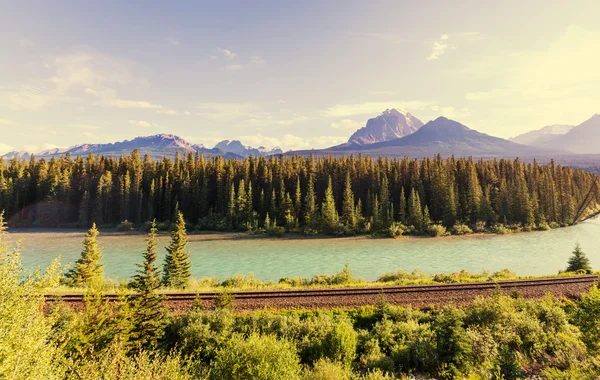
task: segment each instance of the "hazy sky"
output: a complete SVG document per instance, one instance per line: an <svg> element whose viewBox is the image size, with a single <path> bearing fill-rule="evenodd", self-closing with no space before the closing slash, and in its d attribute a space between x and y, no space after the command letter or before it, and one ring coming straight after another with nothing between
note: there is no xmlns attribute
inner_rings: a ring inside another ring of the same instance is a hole
<svg viewBox="0 0 600 380"><path fill-rule="evenodd" d="M287 150L330 146L344 141L368 119L391 107L406 109L425 122L442 114L490 135L509 137L553 123L578 124L600 111L600 1L521 1L288 1L6 1L0 0L0 153L15 150L36 151L82 143L110 142L163 132L176 134L193 142L211 146L223 139L239 139L248 145L278 145Z"/></svg>

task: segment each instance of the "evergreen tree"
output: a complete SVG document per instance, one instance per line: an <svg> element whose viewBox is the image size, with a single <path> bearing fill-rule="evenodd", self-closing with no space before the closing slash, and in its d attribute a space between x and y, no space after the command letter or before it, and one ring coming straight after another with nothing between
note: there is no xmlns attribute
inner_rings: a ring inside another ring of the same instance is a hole
<svg viewBox="0 0 600 380"><path fill-rule="evenodd" d="M406 199L404 187L401 188L401 189L399 201L398 214L399 221L404 224L408 223L407 222L407 210L406 212L407 205L407 201Z"/></svg>
<svg viewBox="0 0 600 380"><path fill-rule="evenodd" d="M65 275L69 283L73 286L83 286L87 287L101 282L104 275L104 264L101 263L102 257L101 249L98 245L97 238L99 233L94 222L90 229L89 229L83 242L83 250L80 257L75 263L74 267L69 270Z"/></svg>
<svg viewBox="0 0 600 380"><path fill-rule="evenodd" d="M354 194L352 190L350 175L351 174L347 173L346 178L342 204L342 223L346 226L352 229L356 227L356 218L354 202Z"/></svg>
<svg viewBox="0 0 600 380"><path fill-rule="evenodd" d="M326 231L331 232L337 227L339 223L339 219L335 204L333 192L332 177L331 179L331 175L328 180L328 186L325 193L325 198L322 204L321 211L321 220L323 227Z"/></svg>
<svg viewBox="0 0 600 380"><path fill-rule="evenodd" d="M421 231L423 227L423 214L420 199L418 192L417 193L413 187L409 196L408 201L408 221L409 225L414 226L417 230Z"/></svg>
<svg viewBox="0 0 600 380"><path fill-rule="evenodd" d="M150 348L156 345L157 341L161 338L164 332L164 325L166 314L166 310L163 305L164 298L156 292L160 286L160 270L155 264L157 257L157 248L158 242L157 238L156 221L153 220L147 241L147 248L144 254L144 260L143 264L137 264L139 269L133 280L131 285L137 292L133 305L133 327L130 339L138 344L143 348Z"/></svg>
<svg viewBox="0 0 600 380"><path fill-rule="evenodd" d="M307 187L304 204L304 211L305 225L311 228L315 227L316 217L317 217L316 198L314 188L314 179L311 173L308 180Z"/></svg>
<svg viewBox="0 0 600 380"><path fill-rule="evenodd" d="M566 270L568 272L584 271L589 272L592 270L589 259L587 257L580 247L579 243L577 243L571 257L568 261L568 266Z"/></svg>
<svg viewBox="0 0 600 380"><path fill-rule="evenodd" d="M162 282L164 286L175 288L185 288L191 275L191 262L189 254L186 250L187 240L185 221L182 213L178 213L176 225L171 235L170 245L166 248L167 252L163 269L163 277Z"/></svg>

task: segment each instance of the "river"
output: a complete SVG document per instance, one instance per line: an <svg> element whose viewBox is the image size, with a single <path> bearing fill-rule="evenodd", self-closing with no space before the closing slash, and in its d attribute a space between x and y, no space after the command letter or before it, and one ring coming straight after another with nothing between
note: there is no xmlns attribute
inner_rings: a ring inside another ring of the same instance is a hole
<svg viewBox="0 0 600 380"><path fill-rule="evenodd" d="M548 231L501 235L478 235L462 237L384 239L374 238L260 238L234 234L229 235L213 234L190 235L188 247L193 263L193 277L213 276L222 279L237 274L255 274L258 279L278 281L281 277L292 276L310 277L315 274L337 272L348 262L355 275L368 280L375 280L380 274L401 269L409 271L417 269L429 274L456 271L464 269L478 272L484 270L494 271L508 268L520 275L542 275L553 274L564 268L576 242L579 242L595 268L600 270L600 216L574 226ZM63 263L73 262L79 257L84 231L62 230L9 230L9 241L21 243L23 265L26 270L47 266L59 254ZM142 254L145 248L145 234L104 233L100 232L99 241L103 249L106 277L113 279L127 279L135 273L137 263L142 261ZM160 237L160 258L162 262L169 237L165 235Z"/></svg>

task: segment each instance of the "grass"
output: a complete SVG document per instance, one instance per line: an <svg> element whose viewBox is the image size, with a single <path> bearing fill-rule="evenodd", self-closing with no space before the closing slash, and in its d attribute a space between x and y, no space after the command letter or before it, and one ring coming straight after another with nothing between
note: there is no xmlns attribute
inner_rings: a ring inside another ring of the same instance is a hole
<svg viewBox="0 0 600 380"><path fill-rule="evenodd" d="M517 280L573 276L582 273L562 272L555 275L531 276L519 276L508 269L492 272L486 271L474 273L463 270L458 272L433 274L429 275L417 270L411 272L403 271L391 272L381 275L377 280L369 282L363 279L354 277L347 265L343 270L335 274L324 274L316 275L309 279L304 277L284 278L277 283L272 281L263 281L252 275L237 274L222 281L215 277L204 277L190 280L187 288L183 289L167 288L162 288L160 292L166 294L184 292L196 293L228 291L232 292L262 290L291 290L360 287L378 287L400 285L419 285L494 281ZM133 290L129 288L128 282L105 279L103 287L105 293L113 293L134 294ZM87 288L79 287L69 287L64 284L46 289L47 294L83 294Z"/></svg>

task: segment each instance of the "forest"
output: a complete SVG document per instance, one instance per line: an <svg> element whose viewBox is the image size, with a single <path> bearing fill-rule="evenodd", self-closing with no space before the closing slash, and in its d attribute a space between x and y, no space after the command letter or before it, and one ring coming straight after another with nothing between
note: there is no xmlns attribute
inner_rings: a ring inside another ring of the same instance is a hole
<svg viewBox="0 0 600 380"><path fill-rule="evenodd" d="M450 232L458 234L509 229L545 229L572 224L579 206L597 178L595 174L555 164L524 163L519 160L474 160L470 158L376 159L360 156L340 157L252 157L242 160L209 158L193 154L153 160L134 151L130 155L117 158L90 155L84 158L66 155L59 158L19 161L0 162L0 210L5 210L10 226L65 227L89 228L93 222L100 227L119 225L123 229L146 226L156 218L159 230L168 230L181 210L190 230L296 232L333 235L384 234L395 236L414 234L442 235ZM600 192L596 186L590 210L596 210L600 202Z"/></svg>

